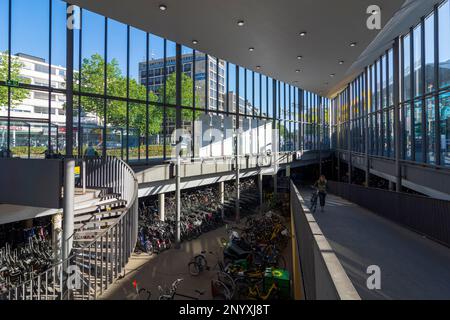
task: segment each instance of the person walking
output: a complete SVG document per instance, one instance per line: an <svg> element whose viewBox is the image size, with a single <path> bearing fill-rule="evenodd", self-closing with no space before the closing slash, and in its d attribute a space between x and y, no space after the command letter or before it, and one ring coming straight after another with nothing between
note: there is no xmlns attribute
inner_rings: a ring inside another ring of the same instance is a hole
<svg viewBox="0 0 450 320"><path fill-rule="evenodd" d="M326 204L327 188L327 181L325 176L323 175L321 175L314 185L314 186L318 191L320 201L321 211L322 212L324 212L325 202Z"/></svg>

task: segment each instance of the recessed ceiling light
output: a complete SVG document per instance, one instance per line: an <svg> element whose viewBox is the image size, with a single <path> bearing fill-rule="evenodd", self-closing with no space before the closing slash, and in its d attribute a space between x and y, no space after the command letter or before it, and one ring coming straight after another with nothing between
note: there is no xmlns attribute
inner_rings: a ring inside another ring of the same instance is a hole
<svg viewBox="0 0 450 320"><path fill-rule="evenodd" d="M356 47L357 43L356 42L352 42L351 44L350 42L350 47Z"/></svg>
<svg viewBox="0 0 450 320"><path fill-rule="evenodd" d="M159 4L159 9L162 11L166 11L167 10L167 6L163 4L161 4L160 6Z"/></svg>
<svg viewBox="0 0 450 320"><path fill-rule="evenodd" d="M304 37L308 34L307 33L306 31L302 31L302 33L301 31L299 35L302 37Z"/></svg>
<svg viewBox="0 0 450 320"><path fill-rule="evenodd" d="M261 69L261 66L256 66L256 69L259 70Z"/></svg>
<svg viewBox="0 0 450 320"><path fill-rule="evenodd" d="M304 57L301 56L297 56L297 59L300 60Z"/></svg>
<svg viewBox="0 0 450 320"><path fill-rule="evenodd" d="M294 72L299 73L300 73L300 70L298 69Z"/></svg>
<svg viewBox="0 0 450 320"><path fill-rule="evenodd" d="M343 65L344 63L344 61L342 60L338 62L340 63L338 64Z"/></svg>
<svg viewBox="0 0 450 320"><path fill-rule="evenodd" d="M192 40L192 44L197 45L198 43L198 41L196 40Z"/></svg>
<svg viewBox="0 0 450 320"><path fill-rule="evenodd" d="M256 48L250 47L249 50L251 52L253 52L255 49Z"/></svg>
<svg viewBox="0 0 450 320"><path fill-rule="evenodd" d="M330 74L330 77L334 77L336 75L334 74Z"/></svg>
<svg viewBox="0 0 450 320"><path fill-rule="evenodd" d="M244 26L245 24L246 23L242 20L241 20L237 22L237 25L240 26Z"/></svg>

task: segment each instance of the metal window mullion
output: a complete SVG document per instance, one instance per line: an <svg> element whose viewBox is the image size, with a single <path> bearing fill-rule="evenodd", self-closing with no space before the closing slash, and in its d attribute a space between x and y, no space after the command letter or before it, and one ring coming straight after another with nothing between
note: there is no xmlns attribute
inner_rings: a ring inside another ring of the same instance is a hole
<svg viewBox="0 0 450 320"><path fill-rule="evenodd" d="M167 106L166 104L167 100L166 96L167 90L167 41L165 38L163 42L164 47L163 51L164 51L163 72L163 79L164 83L163 88L163 141L163 159L166 160L167 142L167 137L166 139L167 131Z"/></svg>
<svg viewBox="0 0 450 320"><path fill-rule="evenodd" d="M414 80L415 82L414 61L414 31L412 27L410 29L410 98L411 104L410 108L411 134L411 160L414 161L416 160L416 149L415 145L416 141L415 136L415 106L414 93L415 95L414 89L415 85Z"/></svg>
<svg viewBox="0 0 450 320"><path fill-rule="evenodd" d="M127 25L127 69L126 90L126 95L127 99L126 106L126 162L129 163L129 157L130 153L129 146L130 124L129 126L130 118L130 100L129 102L130 96L130 25ZM140 136L139 138L139 142L138 151L140 148Z"/></svg>
<svg viewBox="0 0 450 320"><path fill-rule="evenodd" d="M80 94L82 87L81 81L82 77L82 50L83 28L83 10L84 9L80 8L80 18L79 41L79 46L78 69L79 67L78 74L78 88ZM79 157L83 156L83 143L82 130L81 117L82 111L81 96L79 93L78 98L78 155ZM73 74L73 67L71 73ZM73 92L71 93L67 93L73 95ZM66 87L67 89L69 90L71 89ZM72 77L73 80L73 75Z"/></svg>
<svg viewBox="0 0 450 320"><path fill-rule="evenodd" d="M192 113L192 131L191 156L193 160L195 157L195 142L196 144L195 137L195 129L196 109L197 105L196 104L196 57L196 50L193 50L193 65L192 69L193 79L193 99L192 104L193 108Z"/></svg>
<svg viewBox="0 0 450 320"><path fill-rule="evenodd" d="M11 55L12 45L12 0L9 0L8 9L8 81L11 81L11 69L12 59ZM10 153L11 143L11 101L12 97L11 96L11 87L9 83L8 85L8 109L7 114L8 112L7 119L7 145L8 157L12 156L11 155Z"/></svg>
<svg viewBox="0 0 450 320"><path fill-rule="evenodd" d="M420 23L421 25L421 64L420 81L421 81L420 85L422 97L422 162L427 164L428 156L427 158L428 152L428 144L427 123L426 106L425 91L426 93L425 84L425 62L426 64L425 57L425 21L423 16Z"/></svg>
<svg viewBox="0 0 450 320"><path fill-rule="evenodd" d="M149 66L150 56L149 52L150 48L150 36L148 32L146 34L146 124L145 126L146 130L145 134L146 146L146 159L147 165L149 162L149 126L150 118L149 120L150 115L149 108L150 108L149 103L149 95L150 93L148 81L149 79Z"/></svg>
<svg viewBox="0 0 450 320"><path fill-rule="evenodd" d="M108 102L106 98L108 91L107 87L108 85L107 76L108 54L108 19L109 18L105 17L104 36L105 37L104 42L104 51L105 55L104 62L104 94L103 101L104 105L103 112L103 122L104 120L103 129L103 148L102 153L103 157L106 157L107 153L107 104Z"/></svg>
<svg viewBox="0 0 450 320"><path fill-rule="evenodd" d="M52 18L53 14L52 5L52 0L48 0L49 6L49 29L48 33L49 37L48 43L49 53L48 78L48 82L49 80L48 87L48 140L48 144L47 149L48 151L52 150L51 135L51 126L52 120L51 109L52 103L51 96L52 98L51 82L52 78L51 74L52 56Z"/></svg>

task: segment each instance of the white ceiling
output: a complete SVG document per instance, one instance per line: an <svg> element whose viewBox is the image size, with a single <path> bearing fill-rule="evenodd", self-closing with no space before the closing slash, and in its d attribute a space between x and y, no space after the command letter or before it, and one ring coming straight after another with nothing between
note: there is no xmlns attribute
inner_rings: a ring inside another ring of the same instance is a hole
<svg viewBox="0 0 450 320"><path fill-rule="evenodd" d="M373 54L378 55L395 35L380 37L378 31L370 30L365 26L369 16L366 12L369 5L376 4L381 7L383 28L404 5L405 0L188 0L105 0L101 1L83 0L71 0L69 2L141 29L191 47L193 38L199 41L195 48L228 61L256 71L256 66L262 66L260 72L277 79L326 96L331 96L362 70L364 63L360 58L373 59ZM429 10L437 0L408 0L407 2L420 3L420 8L416 7L411 14L419 17L424 13L417 10ZM379 44L375 48L381 51L362 55L376 37ZM164 12L159 10L159 4L165 4L168 9ZM238 20L245 20L245 26L237 27ZM410 15L403 15L402 19L414 21ZM300 31L307 31L307 37L299 37ZM358 42L357 46L352 48L348 45L352 42ZM255 47L255 52L249 52L249 47ZM298 55L304 56L301 61L297 60ZM340 60L346 61L343 65L338 65ZM397 28L389 28L392 33ZM300 69L301 73L296 73L295 69Z"/></svg>

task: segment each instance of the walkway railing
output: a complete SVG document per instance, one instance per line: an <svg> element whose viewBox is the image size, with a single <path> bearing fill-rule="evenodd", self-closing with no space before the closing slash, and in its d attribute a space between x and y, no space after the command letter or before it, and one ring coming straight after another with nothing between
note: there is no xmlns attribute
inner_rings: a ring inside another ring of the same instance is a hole
<svg viewBox="0 0 450 320"><path fill-rule="evenodd" d="M291 181L290 201L291 205L291 212L293 224L294 245L293 252L297 253L296 256L299 261L294 261L294 278L301 277L302 282L297 281L293 284L296 297L303 297L307 300L359 300L361 299L333 250L307 206L295 184ZM300 275L296 274L300 271Z"/></svg>
<svg viewBox="0 0 450 320"><path fill-rule="evenodd" d="M329 181L329 188L331 193L346 199L390 220L414 231L424 235L447 246L450 246L450 201L440 200L412 194L394 192L387 190L373 188L369 188L352 184Z"/></svg>
<svg viewBox="0 0 450 320"><path fill-rule="evenodd" d="M134 250L137 239L138 217L138 184L133 171L126 163L115 158L102 159L94 159L86 160L86 180L88 188L103 189L107 188L109 193L113 192L120 195L121 200L126 201L126 207L116 221L95 238L81 242L76 242L69 258L56 264L44 272L23 283L9 291L7 299L14 300L86 300L98 298L120 275Z"/></svg>

